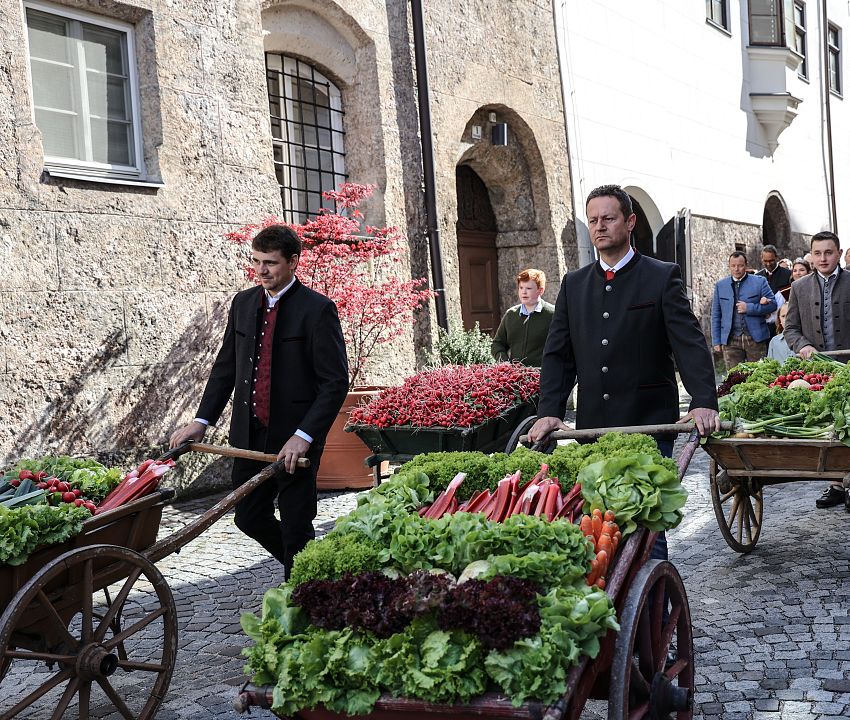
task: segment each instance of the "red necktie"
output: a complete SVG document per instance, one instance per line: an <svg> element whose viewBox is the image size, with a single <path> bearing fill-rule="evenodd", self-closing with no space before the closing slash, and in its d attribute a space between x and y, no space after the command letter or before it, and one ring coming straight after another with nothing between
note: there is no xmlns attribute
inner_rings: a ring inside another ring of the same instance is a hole
<svg viewBox="0 0 850 720"><path fill-rule="evenodd" d="M613 279L615 275L615 271L610 269L605 271L605 277L606 281L609 281Z"/></svg>

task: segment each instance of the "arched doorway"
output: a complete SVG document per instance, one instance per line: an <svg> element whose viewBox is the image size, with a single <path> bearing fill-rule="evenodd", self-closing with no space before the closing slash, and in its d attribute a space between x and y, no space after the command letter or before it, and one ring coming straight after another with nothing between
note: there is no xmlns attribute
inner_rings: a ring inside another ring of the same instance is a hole
<svg viewBox="0 0 850 720"><path fill-rule="evenodd" d="M497 224L486 186L479 176L469 166L461 165L456 168L456 181L458 216L456 227L458 251L461 311L464 328L470 330L478 321L481 331L491 334L495 332L501 316L498 287L498 255L496 246Z"/></svg>
<svg viewBox="0 0 850 720"><path fill-rule="evenodd" d="M780 256L789 255L789 250L791 243L791 236L790 223L784 201L779 193L773 191L768 197L764 207L762 229L762 237L763 245L773 245L779 250Z"/></svg>
<svg viewBox="0 0 850 720"><path fill-rule="evenodd" d="M655 257L655 252L654 233L645 213L642 207L636 198L630 196L632 201L633 210L636 217L636 222L631 234L631 243L640 254Z"/></svg>

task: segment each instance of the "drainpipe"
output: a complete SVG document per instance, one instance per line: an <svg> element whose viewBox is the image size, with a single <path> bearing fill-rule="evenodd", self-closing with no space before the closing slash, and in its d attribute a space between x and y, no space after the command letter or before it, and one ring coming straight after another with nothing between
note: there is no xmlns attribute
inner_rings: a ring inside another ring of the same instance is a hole
<svg viewBox="0 0 850 720"><path fill-rule="evenodd" d="M828 195L830 214L830 230L835 233L837 229L837 215L832 131L831 118L831 106L830 99L831 93L829 85L829 48L828 44L829 34L829 24L827 14L826 0L821 3L822 17L823 66L822 89L824 96L825 127L827 148Z"/></svg>
<svg viewBox="0 0 850 720"><path fill-rule="evenodd" d="M416 73L418 106L423 167L423 179L427 227L426 232L429 242L429 252L432 275L433 290L436 294L435 301L438 327L448 330L442 259L436 197L436 180L431 121L430 96L422 4L421 0L411 0L412 20Z"/></svg>

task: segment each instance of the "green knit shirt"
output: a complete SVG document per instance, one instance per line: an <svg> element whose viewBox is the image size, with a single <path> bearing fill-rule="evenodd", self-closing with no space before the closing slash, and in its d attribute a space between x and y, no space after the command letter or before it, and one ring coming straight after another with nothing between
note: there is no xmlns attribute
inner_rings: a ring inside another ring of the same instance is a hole
<svg viewBox="0 0 850 720"><path fill-rule="evenodd" d="M542 360L542 354L554 311L554 305L543 301L541 312L533 312L527 316L520 313L521 304L510 308L502 319L491 345L491 353L497 361L516 361L525 365L540 367Z"/></svg>

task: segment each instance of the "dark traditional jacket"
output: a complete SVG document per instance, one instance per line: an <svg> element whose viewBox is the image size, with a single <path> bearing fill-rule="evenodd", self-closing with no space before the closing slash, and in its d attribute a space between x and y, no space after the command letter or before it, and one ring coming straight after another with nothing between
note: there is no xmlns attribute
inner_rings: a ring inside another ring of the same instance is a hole
<svg viewBox="0 0 850 720"><path fill-rule="evenodd" d="M760 276L766 279L771 290L775 293L790 285L792 281L792 274L790 269L778 265L772 274L768 274L767 270L763 268L755 273L756 276Z"/></svg>
<svg viewBox="0 0 850 720"><path fill-rule="evenodd" d="M554 305L543 300L541 311L525 315L520 313L521 304L512 307L506 312L501 321L491 345L491 353L498 362L510 360L530 366L540 367L543 350L554 310Z"/></svg>
<svg viewBox="0 0 850 720"><path fill-rule="evenodd" d="M792 283L788 310L785 321L784 336L789 346L795 353L807 345L811 345L820 351L825 349L821 325L822 300L821 289L816 272L812 272ZM850 272L840 268L832 292L832 312L835 347L836 351L850 349Z"/></svg>
<svg viewBox="0 0 850 720"><path fill-rule="evenodd" d="M298 428L313 438L312 450L321 446L348 392L348 376L346 352L336 307L328 298L304 286L297 280L279 301L273 344L270 410L266 451L276 453ZM232 302L221 348L210 373L197 415L213 423L217 422L232 394L233 404L229 441L235 447L248 448L251 411L252 375L256 352L256 338L262 310L261 300L263 289L258 286L237 294Z"/></svg>
<svg viewBox="0 0 850 720"><path fill-rule="evenodd" d="M566 275L562 282L543 357L538 416L564 417L568 397L578 378L577 428L667 423L679 420L679 402L674 360L687 390L692 396L691 407L717 408L713 364L704 336L687 299L678 266L637 254L611 281L606 281L599 263L593 263Z"/></svg>

